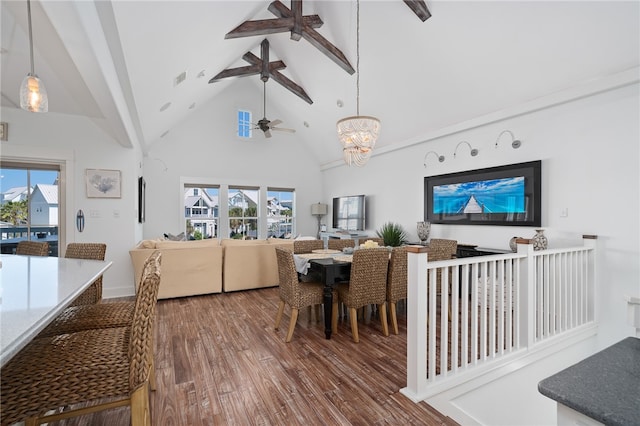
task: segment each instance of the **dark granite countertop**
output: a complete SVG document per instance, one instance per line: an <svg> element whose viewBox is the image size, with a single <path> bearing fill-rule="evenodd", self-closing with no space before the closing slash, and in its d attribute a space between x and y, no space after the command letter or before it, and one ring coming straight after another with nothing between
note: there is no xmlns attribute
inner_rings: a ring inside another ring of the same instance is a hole
<svg viewBox="0 0 640 426"><path fill-rule="evenodd" d="M540 393L570 408L607 425L640 425L640 339L633 337L629 337L621 341L540 382L537 387Z"/></svg>

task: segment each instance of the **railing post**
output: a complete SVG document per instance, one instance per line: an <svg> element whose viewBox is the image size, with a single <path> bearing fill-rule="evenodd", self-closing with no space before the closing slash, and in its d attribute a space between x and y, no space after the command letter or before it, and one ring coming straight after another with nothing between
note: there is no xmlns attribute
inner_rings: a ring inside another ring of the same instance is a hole
<svg viewBox="0 0 640 426"><path fill-rule="evenodd" d="M536 310L535 303L535 292L536 290L534 277L535 263L533 255L534 251L532 241L528 239L519 238L516 240L517 246L517 252L520 254L525 253L527 256L524 263L520 269L520 287L518 291L520 295L518 308L519 334L520 334L518 343L519 347L524 346L528 348L532 347L535 340L535 314Z"/></svg>
<svg viewBox="0 0 640 426"><path fill-rule="evenodd" d="M597 314L598 310L596 309L597 297L596 299L595 294L597 275L597 235L583 235L583 243L586 248L593 248L588 255L588 260L587 264L591 266L589 271L591 276L587 277L588 289L588 298L589 296L588 306L593 311L588 312L590 317L593 321L597 321Z"/></svg>
<svg viewBox="0 0 640 426"><path fill-rule="evenodd" d="M407 276L408 280L407 315L407 387L400 390L403 394L415 401L421 401L420 397L426 390L427 367L426 365L427 341L427 248L418 246L407 246L408 262Z"/></svg>

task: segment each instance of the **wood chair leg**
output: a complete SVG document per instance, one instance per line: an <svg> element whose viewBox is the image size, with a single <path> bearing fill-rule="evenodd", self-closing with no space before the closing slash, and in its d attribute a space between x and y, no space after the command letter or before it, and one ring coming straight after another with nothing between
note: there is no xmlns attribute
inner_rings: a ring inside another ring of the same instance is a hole
<svg viewBox="0 0 640 426"><path fill-rule="evenodd" d="M282 317L284 311L285 303L285 302L281 300L279 303L279 305L276 317L274 329L277 330L278 330Z"/></svg>
<svg viewBox="0 0 640 426"><path fill-rule="evenodd" d="M379 310L382 327L384 336L389 336L388 324L387 321L386 302L383 303L378 305L378 310Z"/></svg>
<svg viewBox="0 0 640 426"><path fill-rule="evenodd" d="M350 318L352 334L353 339L355 343L359 342L358 330L357 317L357 312L356 308L350 308Z"/></svg>
<svg viewBox="0 0 640 426"><path fill-rule="evenodd" d="M292 308L291 311L291 318L285 342L290 342L292 338L295 326L297 321L299 310L296 308Z"/></svg>
<svg viewBox="0 0 640 426"><path fill-rule="evenodd" d="M312 307L310 304L307 308L308 325L309 324L312 322Z"/></svg>
<svg viewBox="0 0 640 426"><path fill-rule="evenodd" d="M149 386L147 382L144 385L134 391L131 395L131 426L151 426L149 399Z"/></svg>
<svg viewBox="0 0 640 426"><path fill-rule="evenodd" d="M398 335L399 334L398 329L397 316L396 303L394 302L389 303L390 308L390 312L391 322L394 333L394 334Z"/></svg>
<svg viewBox="0 0 640 426"><path fill-rule="evenodd" d="M332 305L332 309L331 313L332 317L331 320L331 324L332 334L337 334L338 330L337 325L338 321L339 307L339 303L335 300Z"/></svg>

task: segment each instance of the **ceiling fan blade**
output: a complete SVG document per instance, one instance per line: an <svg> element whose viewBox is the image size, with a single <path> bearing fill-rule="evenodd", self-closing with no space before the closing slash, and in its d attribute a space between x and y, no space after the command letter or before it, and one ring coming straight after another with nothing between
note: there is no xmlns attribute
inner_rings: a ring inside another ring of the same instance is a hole
<svg viewBox="0 0 640 426"><path fill-rule="evenodd" d="M271 121L269 127L273 128L273 127L278 125L278 124L282 123L282 120L278 119L274 119L276 120Z"/></svg>
<svg viewBox="0 0 640 426"><path fill-rule="evenodd" d="M284 128L272 127L271 126L271 130L285 132L291 133L295 133L296 132L295 129Z"/></svg>
<svg viewBox="0 0 640 426"><path fill-rule="evenodd" d="M271 138L272 135L271 134L270 130L268 129L269 130L265 130L264 133L265 137L267 138Z"/></svg>

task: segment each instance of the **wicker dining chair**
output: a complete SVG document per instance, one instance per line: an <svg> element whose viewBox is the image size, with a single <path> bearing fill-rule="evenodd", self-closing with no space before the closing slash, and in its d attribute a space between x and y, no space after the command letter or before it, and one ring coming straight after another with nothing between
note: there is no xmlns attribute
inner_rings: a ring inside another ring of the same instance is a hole
<svg viewBox="0 0 640 426"><path fill-rule="evenodd" d="M355 247L355 241L352 239L337 239L333 238L328 240L328 244L327 248L329 249L342 251L345 248L351 248Z"/></svg>
<svg viewBox="0 0 640 426"><path fill-rule="evenodd" d="M132 426L151 425L149 405L149 382L150 368L149 361L152 351L152 337L160 275L161 252L156 251L146 261L140 284L143 290L138 293L131 327L125 327L89 330L46 338L36 339L30 343L3 367L0 379L1 405L1 425L5 426L23 420L27 426L60 420L116 407L129 405ZM91 402L87 407L69 409L72 405ZM67 407L62 412L59 407ZM52 414L46 415L52 410L56 411Z"/></svg>
<svg viewBox="0 0 640 426"><path fill-rule="evenodd" d="M103 243L68 243L65 253L65 258L97 260L104 260L107 246ZM103 279L101 275L85 290L72 302L70 306L86 305L98 303L102 300L102 289Z"/></svg>
<svg viewBox="0 0 640 426"><path fill-rule="evenodd" d="M291 310L291 315L288 331L285 340L286 343L291 341L297 320L300 308L321 305L323 302L323 293L324 285L319 282L299 282L298 279L292 252L285 248L279 247L275 247L278 266L280 300L275 322L275 330L278 330L286 304L290 306Z"/></svg>
<svg viewBox="0 0 640 426"><path fill-rule="evenodd" d="M22 241L17 244L16 251L15 255L21 255L44 256L48 256L49 250L49 243L47 242L26 241Z"/></svg>
<svg viewBox="0 0 640 426"><path fill-rule="evenodd" d="M391 253L388 270L387 281L387 288L386 299L389 306L389 313L394 334L398 335L397 310L397 302L407 298L407 272L408 258L406 247L394 247Z"/></svg>
<svg viewBox="0 0 640 426"><path fill-rule="evenodd" d="M373 248L354 251L349 283L340 283L337 287L338 298L333 298L332 317L332 332L337 334L338 303L342 301L349 310L352 336L355 343L359 342L357 319L357 309L370 304L377 304L384 336L389 336L386 311L386 294L389 253L386 248Z"/></svg>
<svg viewBox="0 0 640 426"><path fill-rule="evenodd" d="M318 238L314 240L294 240L293 247L293 253L296 254L307 253L311 253L313 250L322 249L324 248L324 242Z"/></svg>

